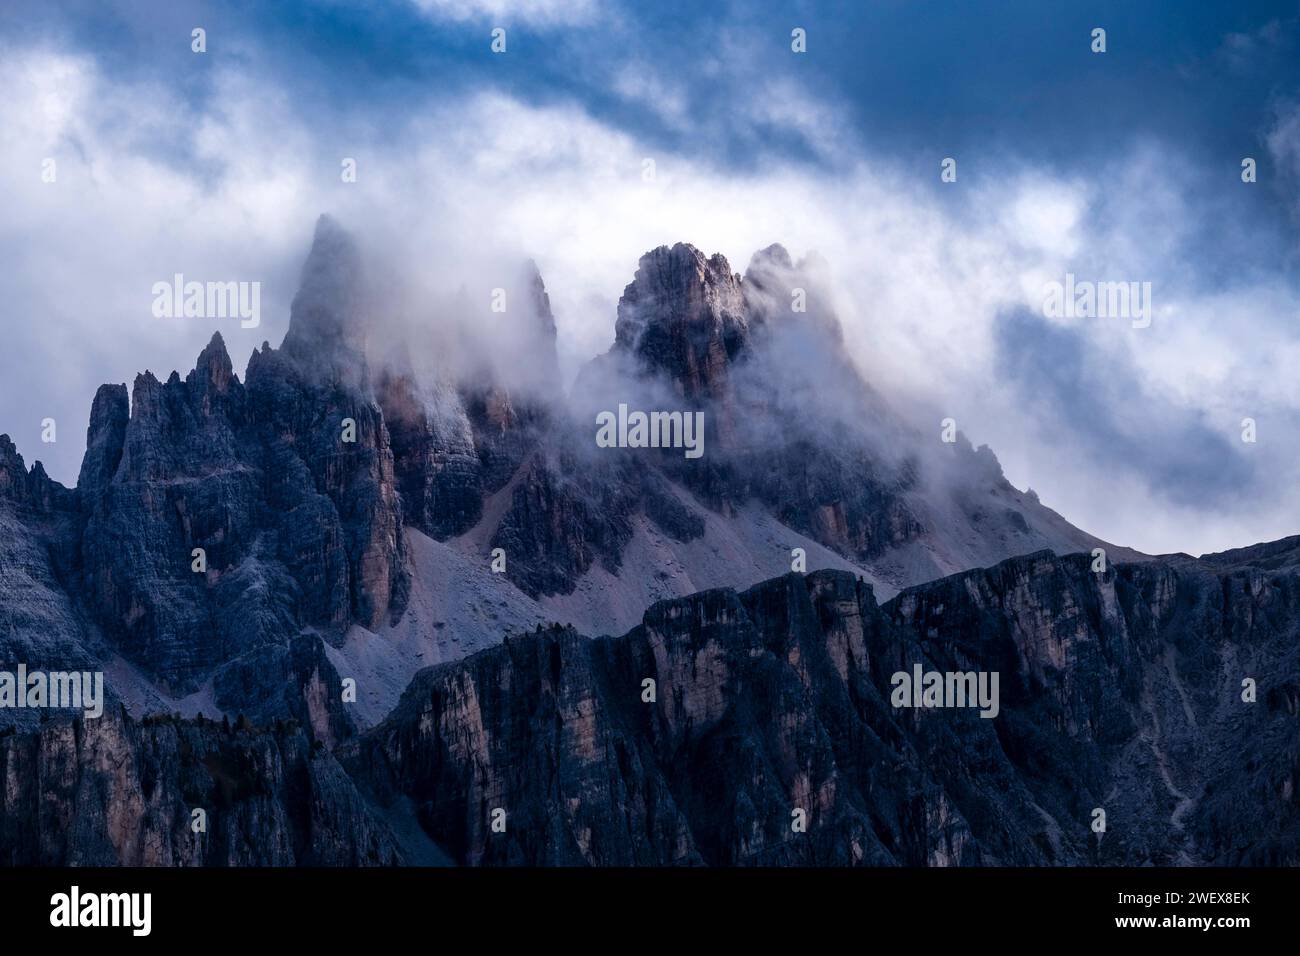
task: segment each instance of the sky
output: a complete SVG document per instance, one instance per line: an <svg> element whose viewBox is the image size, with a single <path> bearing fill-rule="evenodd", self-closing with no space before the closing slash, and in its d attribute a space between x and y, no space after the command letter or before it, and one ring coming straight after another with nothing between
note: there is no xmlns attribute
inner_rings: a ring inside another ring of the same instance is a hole
<svg viewBox="0 0 1300 956"><path fill-rule="evenodd" d="M888 398L994 449L1009 479L1096 536L1151 552L1204 553L1300 533L1300 2L1057 2L609 2L605 0L444 0L224 2L18 1L0 9L0 429L59 480L74 485L95 387L189 368L214 329L222 332L239 372L263 340L279 345L315 219L326 211L357 232L390 274L448 289L498 285L487 262L535 258L552 299L565 375L612 343L616 302L644 251L681 240L726 256L739 273L754 251L780 241L797 257L815 251L828 261L847 344L866 377ZM153 285L178 273L193 279L259 281L262 321L155 317ZM1047 314L1043 289L1069 274L1082 281L1151 283L1151 321ZM941 181L941 162L956 159L956 181ZM1092 52L1094 28L1106 30L1106 52ZM1245 157L1255 160L1256 182L1241 181ZM192 50L193 29L205 30L206 52ZM355 183L339 174L345 158L356 161ZM495 28L505 30L505 52L491 50ZM796 27L806 35L806 53L791 49ZM55 441L42 441L44 420L55 420ZM1241 440L1249 417L1257 440Z"/></svg>

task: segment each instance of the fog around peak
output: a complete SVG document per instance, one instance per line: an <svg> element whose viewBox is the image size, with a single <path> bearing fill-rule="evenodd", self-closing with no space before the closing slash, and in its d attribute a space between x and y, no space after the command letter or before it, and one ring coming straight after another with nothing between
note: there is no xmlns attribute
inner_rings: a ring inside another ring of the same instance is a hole
<svg viewBox="0 0 1300 956"><path fill-rule="evenodd" d="M176 11L177 49L148 60L126 54L166 42L127 5L115 6L122 44L94 54L72 26L31 6L32 29L6 32L0 64L0 191L8 198L0 236L9 337L0 394L0 429L56 479L72 485L80 467L90 403L100 383L131 382L139 370L186 375L214 331L220 331L240 377L253 350L284 339L314 227L322 212L355 235L366 262L371 354L389 357L407 340L410 361L464 375L486 365L526 387L539 384L524 263L535 260L554 313L560 380L566 386L614 341L618 300L645 252L685 241L745 273L755 253L779 242L805 271L826 271L825 313L835 313L852 363L889 406L935 436L948 416L975 445L989 444L1011 480L1092 533L1151 552L1220 550L1296 532L1300 457L1291 438L1300 424L1295 226L1284 199L1295 175L1295 97L1261 98L1257 117L1222 119L1242 139L1214 153L1172 135L1177 110L1156 117L1141 137L1106 116L1110 137L1020 135L1011 105L983 148L949 123L961 170L958 184L939 185L938 162L949 146L917 147L921 124L877 116L900 145L887 149L861 115L879 104L767 55L782 45L740 24L722 51L681 61L678 73L605 54L610 36L633 43L635 10L595 3L579 21L541 17L513 22L515 49L557 59L548 84L524 86L512 66L466 53L493 14L489 6L432 4L392 14L407 43L373 26L374 60L351 65L373 81L363 83L267 12L257 23L200 6ZM1151 280L1156 293L1153 327L1044 317L1042 288L1066 276ZM261 324L153 317L150 287L175 276L261 282ZM1225 37L1260 27L1237 23L1197 39L1184 82L1213 75L1251 91L1261 82L1252 65L1224 60ZM171 82L178 70L193 70L185 23L208 14L225 51L198 64L191 89ZM1248 150L1273 172L1245 195L1233 163ZM443 87L403 77L459 56L466 67ZM821 362L791 325L782 372ZM831 416L848 417L830 383L803 399ZM1257 62L1273 63L1278 41L1261 32ZM39 182L43 158L58 158L58 184ZM1259 422L1258 444L1238 440L1245 417ZM42 419L58 421L58 443L40 442ZM493 289L506 289L506 312L492 312ZM344 159L356 161L356 182L340 178ZM771 290L769 307L783 313L789 299ZM260 56L277 43L284 57Z"/></svg>

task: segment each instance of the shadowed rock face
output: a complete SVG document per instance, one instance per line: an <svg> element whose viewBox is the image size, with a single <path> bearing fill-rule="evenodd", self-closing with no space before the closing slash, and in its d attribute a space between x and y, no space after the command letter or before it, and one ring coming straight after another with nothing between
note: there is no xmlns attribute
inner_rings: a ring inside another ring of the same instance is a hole
<svg viewBox="0 0 1300 956"><path fill-rule="evenodd" d="M113 711L96 720L46 724L33 733L0 737L0 865L104 866L391 865L403 860L387 826L368 808L334 758L292 722L261 730L203 721L150 718L141 723ZM194 809L206 811L206 832L194 833Z"/></svg>
<svg viewBox="0 0 1300 956"><path fill-rule="evenodd" d="M410 375L384 371L378 385L378 397L392 441L395 471L407 521L439 540L471 529L481 517L484 488L483 466L475 446L474 433L460 396L449 386L436 395L427 395Z"/></svg>
<svg viewBox="0 0 1300 956"><path fill-rule="evenodd" d="M7 435L0 435L0 500L7 501L15 508L29 515L46 517L76 510L76 495L48 477L40 462L35 462L30 472L26 468L22 456Z"/></svg>
<svg viewBox="0 0 1300 956"><path fill-rule="evenodd" d="M705 528L699 514L678 499L658 471L639 468L629 456L612 457L593 468L588 456L567 442L548 454L535 454L516 477L509 506L496 528L490 544L511 556L507 569L515 585L531 596L571 592L577 578L597 563L613 574L620 574L621 554L634 533L633 518L642 514L659 530L676 541L690 541L700 536Z"/></svg>
<svg viewBox="0 0 1300 956"><path fill-rule="evenodd" d="M419 674L393 716L347 749L346 765L381 802L410 796L428 833L456 858L469 864L782 864L1023 865L1197 863L1293 865L1300 861L1300 817L1297 813L1300 577L1252 568L1219 573L1192 561L1122 566L1098 575L1085 555L1061 559L1044 552L916 588L878 608L869 587L838 571L780 578L743 592L713 591L652 606L642 625L623 637L592 640L559 628L507 640L501 647ZM927 670L1000 672L1000 712L988 720L974 710L894 708L891 675L919 663ZM1100 840L1090 827L1095 807L1107 811L1107 830ZM1241 700L1241 677L1258 681L1258 702ZM792 832L793 810L807 811L807 833ZM506 832L492 833L492 811L506 810ZM656 702L643 701L644 680L655 680Z"/></svg>
<svg viewBox="0 0 1300 956"><path fill-rule="evenodd" d="M78 575L80 534L84 520L78 510L78 496L47 477L38 461L29 471L7 436L0 435L0 669L12 669L18 663L64 670L91 670L104 652L68 584ZM39 720L39 711L0 708L0 726L32 726Z"/></svg>

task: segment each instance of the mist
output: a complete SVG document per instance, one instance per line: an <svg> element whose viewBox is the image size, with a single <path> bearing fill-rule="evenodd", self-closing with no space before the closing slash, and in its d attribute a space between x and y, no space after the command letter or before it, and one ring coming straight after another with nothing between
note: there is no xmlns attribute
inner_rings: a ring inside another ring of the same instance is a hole
<svg viewBox="0 0 1300 956"><path fill-rule="evenodd" d="M107 74L89 57L49 47L10 48L0 64L0 82L13 93L0 107L0 189L11 199L0 232L8 344L0 396L0 431L10 433L29 464L40 459L56 480L75 482L91 396L100 382L129 382L138 371L187 371L214 330L223 333L240 375L255 347L282 339L314 220L327 211L358 236L375 290L371 355L459 379L484 370L521 388L547 388L550 373L532 363L539 314L530 297L527 261L536 262L557 327L559 382L566 392L585 364L611 347L618 298L645 250L682 240L727 257L736 272L773 241L825 265L827 307L842 325L844 350L884 402L935 435L946 416L974 443L991 445L1011 481L1093 534L1151 552L1223 550L1300 531L1300 459L1292 442L1300 401L1292 374L1300 348L1291 320L1300 300L1286 276L1254 269L1213 285L1184 256L1205 226L1184 199L1199 175L1147 142L1126 142L1094 177L1064 176L1012 159L994 176L962 171L959 191L903 160L869 148L844 127L832 101L805 113L797 86L774 86L754 111L801 116L790 132L820 158L811 164L760 152L742 168L642 140L563 96L539 104L493 90L447 98L432 92L398 124L305 106L271 77L214 66L212 102L198 113L165 85ZM1156 315L1149 330L1104 320L1057 320L1042 315L1042 288L1066 275L1151 281ZM178 272L199 280L261 282L262 323L153 317L151 287ZM1276 126L1279 156L1290 156L1293 124L1287 115ZM846 421L829 381L812 399ZM1245 417L1259 421L1259 442L1246 446L1238 438ZM58 181L41 183L41 163L57 158ZM45 418L58 422L57 442L40 441ZM355 160L356 182L341 177L344 160ZM1062 367L1076 369L1063 383L1045 378ZM506 311L492 311L497 289L505 290ZM185 128L159 131L178 114ZM792 360L821 361L792 347Z"/></svg>

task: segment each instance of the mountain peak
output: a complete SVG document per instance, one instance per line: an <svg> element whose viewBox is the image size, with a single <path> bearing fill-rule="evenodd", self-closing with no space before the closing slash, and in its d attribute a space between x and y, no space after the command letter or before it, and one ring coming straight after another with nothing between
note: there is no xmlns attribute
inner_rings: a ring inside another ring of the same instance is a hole
<svg viewBox="0 0 1300 956"><path fill-rule="evenodd" d="M746 278L757 271L774 268L789 270L794 270L794 263L787 249L781 243L774 243L763 249L758 251L753 254L746 272Z"/></svg>
<svg viewBox="0 0 1300 956"><path fill-rule="evenodd" d="M739 279L721 253L708 257L691 244L679 242L671 247L661 246L641 256L634 279L625 289L618 305L615 349L635 354L649 370L666 373L688 397L719 394L724 384L726 365L747 343L748 331Z"/></svg>
<svg viewBox="0 0 1300 956"><path fill-rule="evenodd" d="M219 332L215 332L208 344L199 355L194 369L187 377L186 381L193 388L201 388L205 391L209 390L225 394L234 378L233 366L222 337Z"/></svg>
<svg viewBox="0 0 1300 956"><path fill-rule="evenodd" d="M283 350L300 363L317 366L359 365L364 344L364 286L361 254L355 238L331 216L324 214L317 219L312 245L302 269L299 289L291 305L290 326L283 343Z"/></svg>
<svg viewBox="0 0 1300 956"><path fill-rule="evenodd" d="M549 296L539 269L535 261L529 258L523 265L523 284L529 298L527 314L531 325L523 331L520 340L521 347L528 349L534 364L530 374L524 376L524 383L527 390L537 394L554 395L560 387L560 378L557 348L557 328Z"/></svg>
<svg viewBox="0 0 1300 956"><path fill-rule="evenodd" d="M27 478L27 472L23 458L8 434L0 434L0 498L16 497L22 490Z"/></svg>
<svg viewBox="0 0 1300 956"><path fill-rule="evenodd" d="M776 243L753 254L741 285L750 326L755 329L794 316L812 320L800 323L806 332L826 336L830 348L837 348L843 341L842 331L828 295L828 264L817 253L810 253L796 264L784 246Z"/></svg>
<svg viewBox="0 0 1300 956"><path fill-rule="evenodd" d="M121 459L130 412L130 402L127 386L122 384L101 384L93 399L87 431L86 448L77 483L77 489L89 498L94 498L110 483Z"/></svg>
<svg viewBox="0 0 1300 956"><path fill-rule="evenodd" d="M76 510L75 495L50 478L39 460L34 462L29 471L20 452L7 434L0 434L0 500L11 500L23 508L38 512L49 512L53 510Z"/></svg>
<svg viewBox="0 0 1300 956"><path fill-rule="evenodd" d="M557 330L549 296L536 261L530 258L525 263L523 269L525 283L531 297L531 305L537 317L541 334L547 340L553 344L556 338Z"/></svg>

